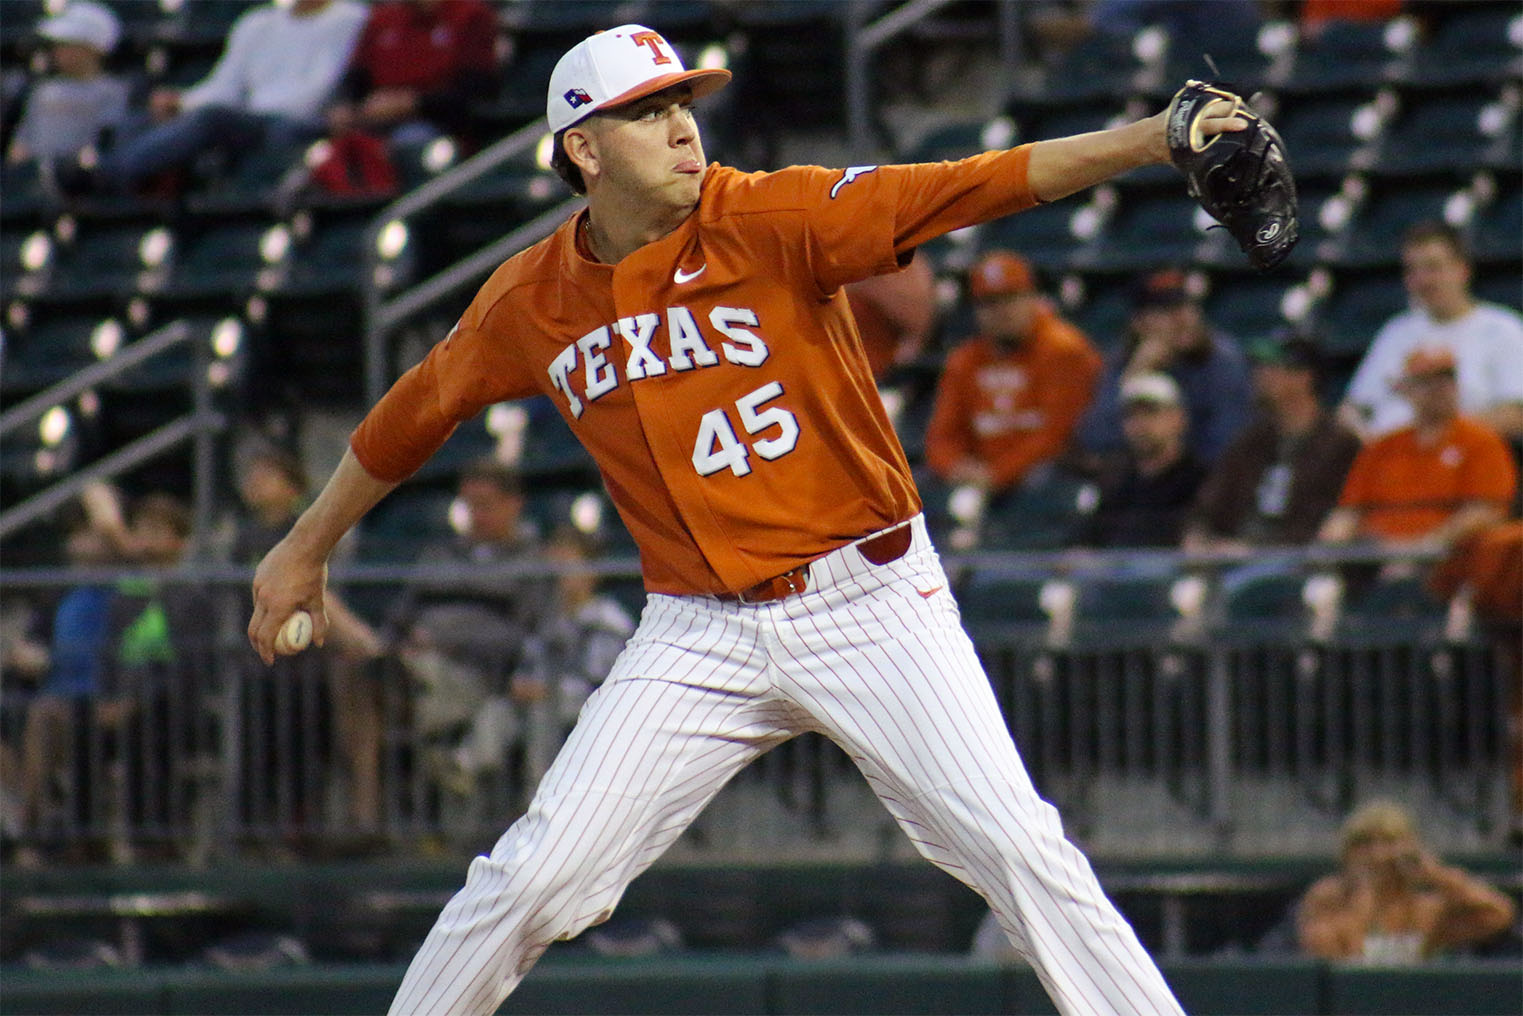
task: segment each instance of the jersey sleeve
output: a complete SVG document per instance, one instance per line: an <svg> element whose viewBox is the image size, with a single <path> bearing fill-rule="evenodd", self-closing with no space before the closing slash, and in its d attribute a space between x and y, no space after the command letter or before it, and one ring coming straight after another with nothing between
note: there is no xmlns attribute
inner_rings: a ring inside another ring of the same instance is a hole
<svg viewBox="0 0 1523 1016"><path fill-rule="evenodd" d="M483 308L479 297L444 340L437 344L421 362L405 373L370 411L351 436L351 448L362 466L376 478L394 483L406 479L434 454L458 425L495 402L526 397L538 391L519 358L512 355L511 330L506 326L513 316L505 300L494 300Z"/></svg>
<svg viewBox="0 0 1523 1016"><path fill-rule="evenodd" d="M915 247L944 233L1021 211L1037 203L1026 182L1030 145L1014 149L991 152L954 162L850 167L842 170L800 166L754 178L742 201L755 210L778 214L792 208L799 212L816 286L826 295L849 283L899 268Z"/></svg>

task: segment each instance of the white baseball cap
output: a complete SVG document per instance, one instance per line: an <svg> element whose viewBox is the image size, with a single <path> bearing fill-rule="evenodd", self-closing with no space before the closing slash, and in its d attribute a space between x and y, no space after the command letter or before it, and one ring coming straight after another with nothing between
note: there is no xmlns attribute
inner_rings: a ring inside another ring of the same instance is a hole
<svg viewBox="0 0 1523 1016"><path fill-rule="evenodd" d="M1147 372L1133 375L1124 381L1120 389L1121 402L1123 406L1138 402L1144 402L1157 405L1179 406L1183 404L1182 394L1176 381L1167 374L1156 372Z"/></svg>
<svg viewBox="0 0 1523 1016"><path fill-rule="evenodd" d="M88 46L103 54L111 52L119 40L121 29L119 19L110 9L92 0L72 0L59 13L40 22L36 29L38 35L53 42L74 43Z"/></svg>
<svg viewBox="0 0 1523 1016"><path fill-rule="evenodd" d="M600 110L622 105L680 83L689 83L695 99L722 88L731 79L730 71L721 69L686 70L679 55L661 35L643 25L629 24L588 36L562 56L551 74L547 100L547 117L552 133L557 133Z"/></svg>

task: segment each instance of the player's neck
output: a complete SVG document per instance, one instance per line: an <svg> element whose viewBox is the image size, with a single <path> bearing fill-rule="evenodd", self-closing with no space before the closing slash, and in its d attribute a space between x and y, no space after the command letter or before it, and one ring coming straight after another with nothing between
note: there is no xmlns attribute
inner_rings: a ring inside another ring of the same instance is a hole
<svg viewBox="0 0 1523 1016"><path fill-rule="evenodd" d="M691 214L693 208L671 208L651 207L629 208L612 201L590 202L588 213L584 219L585 236L589 250L598 261L607 264L616 264L635 251L670 234Z"/></svg>

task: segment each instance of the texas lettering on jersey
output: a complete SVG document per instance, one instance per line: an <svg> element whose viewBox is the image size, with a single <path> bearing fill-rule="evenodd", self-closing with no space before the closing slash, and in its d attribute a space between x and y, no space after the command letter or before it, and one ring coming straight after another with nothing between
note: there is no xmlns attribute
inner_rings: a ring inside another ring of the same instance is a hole
<svg viewBox="0 0 1523 1016"><path fill-rule="evenodd" d="M684 306L669 307L665 314L644 313L598 327L567 346L550 362L548 373L552 387L564 397L572 418L580 418L587 404L618 388L622 378L631 382L665 374L667 370L684 371L719 365L721 356L711 346L693 311ZM760 323L756 311L746 308L718 306L704 315L709 328L722 339L718 344L725 361L742 367L759 367L767 361L771 351L755 329ZM621 372L612 346L616 335L628 343L629 351ZM652 351L652 342L663 323L667 341L665 358ZM572 378L574 370L581 374L580 386Z"/></svg>
<svg viewBox="0 0 1523 1016"><path fill-rule="evenodd" d="M774 173L745 173L714 164L706 171L699 207L676 230L610 266L596 262L576 242L581 212L546 239L504 263L480 291L450 338L399 380L356 430L351 445L362 466L379 478L400 481L421 465L459 424L495 402L548 394L597 464L611 498L639 547L647 590L683 594L741 590L856 539L912 517L921 508L907 462L878 395L842 287L853 281L897 269L918 245L947 231L1017 212L1035 203L1026 186L1026 148L949 163L833 169L795 167Z"/></svg>

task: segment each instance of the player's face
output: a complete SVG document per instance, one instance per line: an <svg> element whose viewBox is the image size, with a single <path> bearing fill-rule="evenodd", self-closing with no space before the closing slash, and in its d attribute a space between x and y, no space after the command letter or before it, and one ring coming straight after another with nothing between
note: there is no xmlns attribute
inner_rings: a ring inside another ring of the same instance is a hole
<svg viewBox="0 0 1523 1016"><path fill-rule="evenodd" d="M595 173L598 183L627 195L672 206L690 206L696 203L706 166L703 148L693 113L690 88L678 86L597 115L589 120L596 162Z"/></svg>
<svg viewBox="0 0 1523 1016"><path fill-rule="evenodd" d="M1455 376L1452 372L1441 372L1405 379L1401 382L1400 391L1411 404L1415 418L1422 423L1436 423L1448 420L1458 413L1458 389Z"/></svg>
<svg viewBox="0 0 1523 1016"><path fill-rule="evenodd" d="M1446 319L1459 313L1467 306L1470 277L1470 267L1448 243L1439 238L1410 244L1402 251L1403 280L1409 294L1416 302L1436 317Z"/></svg>
<svg viewBox="0 0 1523 1016"><path fill-rule="evenodd" d="M975 317L979 330L997 339L1020 340L1030 333L1041 298L1036 293L1020 293L989 297L974 303Z"/></svg>

